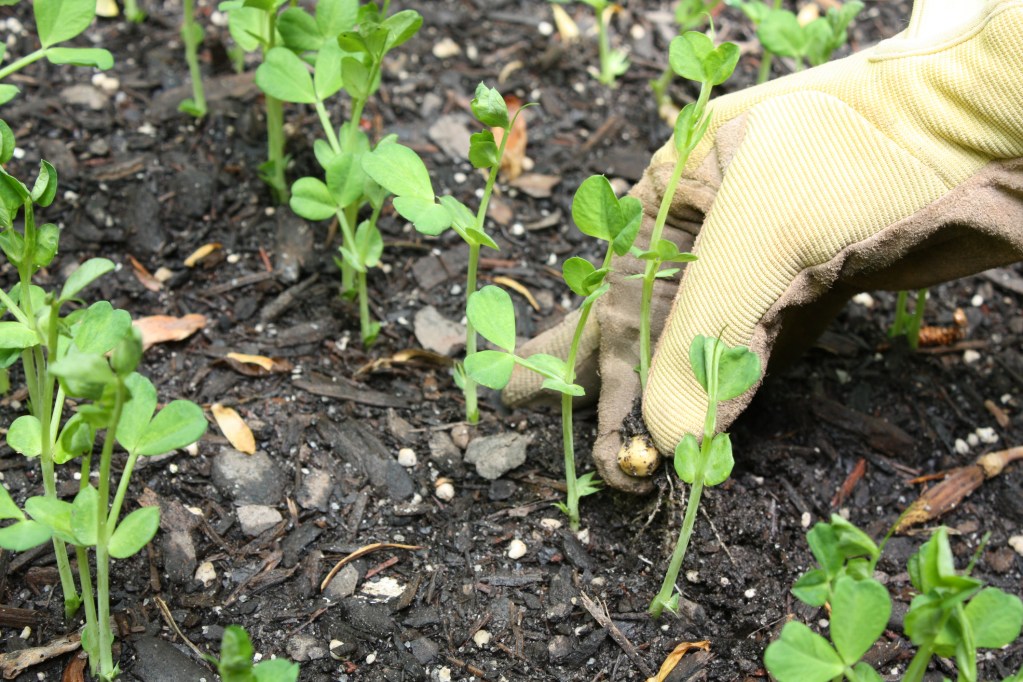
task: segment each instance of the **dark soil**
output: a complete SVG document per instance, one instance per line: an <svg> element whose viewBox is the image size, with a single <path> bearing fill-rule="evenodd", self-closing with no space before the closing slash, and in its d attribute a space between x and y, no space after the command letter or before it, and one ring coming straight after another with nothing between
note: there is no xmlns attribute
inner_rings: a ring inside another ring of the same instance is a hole
<svg viewBox="0 0 1023 682"><path fill-rule="evenodd" d="M264 150L259 94L249 79L230 73L227 30L208 23L204 57L212 113L198 123L175 110L189 88L177 30L177 3L158 4L142 26L102 19L89 35L114 53L120 89L94 108L69 102L66 87L90 84L87 71L37 64L18 79L25 93L2 112L26 153L17 164L27 176L42 156L59 168L62 190L44 218L64 226L61 257L42 278L60 282L70 267L91 255L109 256L123 267L91 291L136 315L202 313L207 328L187 341L153 347L143 363L163 398L233 405L250 424L275 473L258 491L284 520L254 538L242 534L230 488L212 475L231 448L214 426L194 453L152 459L135 476L128 507L145 497L162 505L164 529L149 551L116 565L114 605L121 628L123 680L194 680L186 654L160 646L159 639L181 644L168 618L200 649L216 652L224 625L242 623L263 655L304 656L301 680L643 680L680 642L708 640L710 656L689 654L670 679L765 679L762 650L790 617L817 625L827 614L795 603L787 588L813 562L805 542L806 526L840 511L879 539L921 489L907 480L966 464L982 453L1021 442L1023 270L1011 268L933 289L926 321L944 325L959 306L968 316L968 339L915 354L886 338L895 296L874 292L874 306L850 303L821 342L785 374L772 375L732 434L738 463L730 481L706 493L681 584L689 607L684 616L651 621L644 610L657 590L680 524L684 491L672 474L659 474L657 494L642 499L606 492L584 500L582 538L556 527L561 467L559 420L555 412L503 410L491 399L470 438L515 431L532 437L526 463L491 483L462 461L462 401L446 367L425 360L389 361L400 350L418 347L411 321L428 304L455 321L461 318L460 250L455 239L423 239L389 215L383 221L388 269L370 275L374 313L386 323L378 344L365 353L358 342L357 309L341 299L327 224L307 225L284 208L273 210L256 170ZM561 178L550 198L504 188L493 228L502 251L484 264L483 280L503 274L527 286L540 302L536 312L516 296L525 337L562 316L565 288L547 262L590 248L568 223L571 192L591 172L633 183L670 130L657 118L646 84L664 65L670 16L660 2L633 2L615 19L615 35L633 46L633 66L615 91L600 87L584 70L597 59L592 39L566 50L537 29L551 17L547 3L525 0L430 0L397 3L425 14L424 29L389 62L382 90L363 120L372 135L394 131L436 170L435 187L473 203L481 180L464 161L452 162L428 130L440 116L468 122L467 103L477 82L507 75L501 90L540 104L527 119L533 171ZM1023 467L1016 465L984 485L943 521L952 528L956 560L964 566L990 532L974 574L1019 595L1023 559L1006 544L1023 527ZM3 629L8 650L47 643L66 631L49 550L9 559L0 603L35 611L38 621L24 640L20 626ZM886 675L904 666L912 650L897 634L910 588L904 562L927 534L893 538L879 567L902 606L873 659ZM318 585L337 560L372 542L418 545L416 550L380 549L357 560L358 592L331 602ZM893 34L909 17L908 2L871 2L852 35L855 49ZM750 85L760 59L745 22L728 9L717 20L719 35L750 47L727 90ZM313 113L296 107L288 110L293 179L312 167ZM222 357L232 351L285 358L294 371L253 377L241 374ZM8 450L2 466L6 484L19 500L38 491L36 467ZM1017 643L984 659L981 679L999 679L1023 665L1023 648ZM633 660L582 605L584 593L602 607L636 652ZM132 257L152 273L164 266L174 272L161 291L147 291L133 272ZM993 427L999 441L959 455L953 445L980 427ZM66 656L34 667L16 679L57 679L69 664ZM588 452L596 417L585 410L576 418L579 453ZM182 260L209 241L224 247L190 270ZM394 580L401 595L382 602L361 590ZM21 412L16 377L5 404L4 424ZM447 503L433 495L436 478L449 477L457 494ZM867 471L843 501L835 495L862 461ZM438 60L432 48L446 38L460 45L460 55ZM419 462L406 470L395 461L399 448L414 449ZM208 586L193 577L205 561L216 571ZM506 555L513 538L528 546L518 561ZM20 56L34 46L21 35L8 50ZM1000 427L986 401L1006 411L1008 424ZM2 10L29 23L26 7ZM935 663L935 674L953 675L951 664ZM492 636L482 647L473 638L481 629ZM570 8L585 27L588 8ZM679 102L694 94L676 85ZM65 494L78 485L64 474Z"/></svg>

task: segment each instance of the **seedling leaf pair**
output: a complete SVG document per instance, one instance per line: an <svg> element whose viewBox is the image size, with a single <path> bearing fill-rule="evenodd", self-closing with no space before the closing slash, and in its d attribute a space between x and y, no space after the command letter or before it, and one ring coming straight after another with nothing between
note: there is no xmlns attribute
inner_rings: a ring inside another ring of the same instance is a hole
<svg viewBox="0 0 1023 682"><path fill-rule="evenodd" d="M619 200L606 177L598 174L585 179L575 194L572 205L572 216L579 230L585 234L610 243L616 255L623 255L628 252L638 232L642 222L642 204L633 197L625 197Z"/></svg>
<svg viewBox="0 0 1023 682"><path fill-rule="evenodd" d="M675 73L684 78L709 85L718 85L724 82L733 72L739 57L738 45L726 42L716 48L712 39L703 33L690 31L673 39L669 46L669 62Z"/></svg>

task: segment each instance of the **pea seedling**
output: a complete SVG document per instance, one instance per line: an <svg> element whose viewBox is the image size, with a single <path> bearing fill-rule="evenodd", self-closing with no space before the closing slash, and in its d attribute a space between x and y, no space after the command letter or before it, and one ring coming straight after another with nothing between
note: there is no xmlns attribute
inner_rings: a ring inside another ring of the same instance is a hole
<svg viewBox="0 0 1023 682"><path fill-rule="evenodd" d="M39 40L40 48L14 61L0 69L0 81L31 64L44 58L52 64L70 64L78 66L94 67L104 70L113 67L113 58L109 50L98 48L75 48L59 46L84 32L94 20L96 4L94 0L36 0L32 6ZM19 94L19 88L10 84L0 84L0 105L8 102ZM6 47L0 45L0 60L5 55Z"/></svg>
<svg viewBox="0 0 1023 682"><path fill-rule="evenodd" d="M267 52L265 61L256 71L256 82L263 91L282 101L313 105L327 140L317 140L313 147L326 180L308 176L295 181L289 203L295 213L309 220L337 219L343 238L338 264L342 272L342 293L355 292L359 302L361 339L366 347L373 344L381 326L370 318L367 285L367 270L378 265L384 244L376 223L388 192L363 170L363 160L372 149L368 137L357 127L367 100L379 88L382 62L388 52L409 40L422 25L422 17L411 9L383 18L372 3L361 8L350 2L345 13L328 13L324 5L318 5L316 18L299 7L290 7L281 14L279 27L288 47L275 47ZM324 102L344 89L352 99L352 117L336 132ZM368 203L372 209L369 219L358 222L359 211ZM380 141L378 148L392 147L393 136ZM315 66L311 74L306 61L292 50L297 50Z"/></svg>
<svg viewBox="0 0 1023 682"><path fill-rule="evenodd" d="M194 16L195 0L183 0L183 18L181 30L181 34L184 45L186 61L188 65L194 96L179 103L179 110L190 115L200 118L206 115L207 110L201 72L198 57L198 48L202 41L204 32L202 26L197 23Z"/></svg>
<svg viewBox="0 0 1023 682"><path fill-rule="evenodd" d="M369 176L395 196L393 203L397 213L411 222L420 233L433 236L439 235L449 228L453 229L469 247L466 288L467 305L477 287L477 271L481 246L497 250L498 246L485 231L485 218L510 131L525 105L511 117L504 99L497 90L480 82L470 105L474 115L483 126L500 130L504 132L499 146L493 133L486 129L471 136L469 159L474 168L487 169L489 174L476 214L455 197L447 195L437 199L425 164L413 150L398 144L380 145L363 159L363 168ZM455 374L462 385L466 403L466 419L476 424L479 418L476 383L472 376ZM477 344L476 325L470 317L466 326L466 360L476 353Z"/></svg>
<svg viewBox="0 0 1023 682"><path fill-rule="evenodd" d="M525 359L515 355L515 322L514 307L507 292L495 286L487 286L470 296L467 306L467 317L483 337L500 349L480 351L466 357L465 370L469 377L487 387L499 390L508 385L515 363L544 377L543 387L561 393L563 446L567 493L565 501L555 505L567 515L574 531L579 528L579 499L598 491L600 483L592 472L576 477L573 425L573 397L584 395L584 389L575 383L575 362L584 327L596 300L608 290L610 285L605 282L613 255L623 255L629 251L642 221L642 204L633 197L617 198L605 176L591 176L577 189L572 206L573 218L581 232L608 243L600 269L579 256L570 258L563 264L563 276L571 291L584 297L567 359L562 359L546 354L535 354Z"/></svg>
<svg viewBox="0 0 1023 682"><path fill-rule="evenodd" d="M707 394L708 401L702 440L699 444L693 434L687 434L675 449L674 467L678 477L691 486L682 527L660 591L652 601L648 610L653 617L659 617L665 608L676 611L678 598L675 592L675 586L694 527L703 488L720 484L729 478L734 462L729 433L716 433L717 404L732 399L748 391L761 377L760 357L744 346L728 347L718 339L697 335L690 345L690 364L697 379Z"/></svg>
<svg viewBox="0 0 1023 682"><path fill-rule="evenodd" d="M802 24L796 14L780 7L780 0L776 0L772 6L759 1L725 0L728 4L739 7L754 25L758 38L765 49L758 77L758 83L766 82L769 78L774 54L794 58L797 72L803 68L804 58L812 66L818 66L830 60L833 53L848 41L847 28L863 8L863 3L858 0L851 0L838 7L830 7L824 17L818 17Z"/></svg>
<svg viewBox="0 0 1023 682"><path fill-rule="evenodd" d="M253 664L254 650L247 632L239 625L229 625L224 630L220 649L221 659L208 655L204 656L208 662L215 666L223 682L295 682L298 678L300 666L285 659L272 659Z"/></svg>
<svg viewBox="0 0 1023 682"><path fill-rule="evenodd" d="M707 105L713 86L723 83L733 72L739 57L738 47L730 42L715 48L712 39L701 33L690 31L672 40L669 53L669 62L673 71L680 76L700 83L700 93L696 102L689 103L681 111L676 119L673 138L678 157L673 173L665 189L646 252L637 252L637 257L646 261L645 273L635 276L643 279L640 319L640 372L641 384L645 389L652 357L650 310L655 279L673 276L679 268L660 270L662 263L683 263L695 260L693 254L681 253L673 242L661 238L674 195L689 157L705 133L710 121Z"/></svg>
<svg viewBox="0 0 1023 682"><path fill-rule="evenodd" d="M237 47L246 53L258 51L264 61L267 53L282 40L278 28L278 9L289 0L227 0L218 6L219 10L227 13L229 31ZM284 155L285 136L283 126L284 122L283 105L281 100L269 94L265 94L264 104L267 133L267 161L259 166L260 177L269 185L274 203L285 203L288 198L288 189L284 174L288 159ZM342 4L345 0L323 0L318 4L331 5Z"/></svg>
<svg viewBox="0 0 1023 682"><path fill-rule="evenodd" d="M627 71L630 65L625 51L611 48L608 27L611 15L615 8L615 4L609 0L579 0L593 9L598 30L599 71L591 72L600 83L609 87L614 87L616 79ZM558 4L567 4L575 0L548 0Z"/></svg>
<svg viewBox="0 0 1023 682"><path fill-rule="evenodd" d="M806 536L819 567L803 575L792 588L792 594L807 605L819 607L830 604L830 641L795 620L784 625L779 638L766 648L764 660L769 673L780 682L809 682L845 679L854 682L880 682L881 676L867 663L860 660L886 629L892 607L887 589L872 576L881 551L865 533L835 514L829 524L818 523ZM908 562L908 572L913 586L918 592L904 618L905 633L918 648L901 680L905 682L921 682L933 654L956 660L959 681L977 681L976 661L979 648L1002 648L1018 638L1023 624L1023 604L1018 597L987 586L969 575L973 563L963 574L955 571L947 529L941 526ZM1020 680L1022 670L1002 682Z"/></svg>
<svg viewBox="0 0 1023 682"><path fill-rule="evenodd" d="M132 327L129 314L102 301L60 317L63 306L78 301L79 292L115 266L109 259L96 258L85 262L70 275L59 292L47 292L30 282L35 271L50 264L58 248L59 230L54 224L35 225L35 206L48 207L57 191L57 171L44 160L31 190L0 167L0 248L18 271L19 281L10 291L0 290L0 310L15 319L0 322L0 365L7 367L22 359L32 412L17 418L6 431L7 444L15 451L40 461L44 495L29 498L22 513L5 489L0 488L0 518L16 520L14 524L0 530L0 547L19 551L53 540L64 596L65 614L69 619L84 601L86 622L82 640L93 674L107 681L119 674L112 658L109 600L110 558L124 559L140 551L154 535L160 522L158 507L140 508L119 519L130 477L138 456L161 454L194 443L207 429L201 408L188 401L174 401L154 416L157 394L151 383L135 371L142 354L141 339ZM79 492L72 504L57 498L55 466L77 458L81 460ZM111 503L112 457L115 441L129 453ZM0 164L10 160L15 141L8 126L0 120ZM98 470L98 488L91 485L93 447L99 430L106 430ZM67 556L67 544L75 547L82 593L79 597ZM61 426L66 397L89 399ZM94 549L96 578L94 592L88 550ZM22 212L23 231L14 229L14 220Z"/></svg>
<svg viewBox="0 0 1023 682"><path fill-rule="evenodd" d="M680 35L689 31L701 29L710 21L712 11L720 4L721 0L680 0L675 11L675 20ZM659 110L670 101L667 91L675 75L674 71L669 63L658 79L650 81L650 85L653 92L656 105Z"/></svg>
<svg viewBox="0 0 1023 682"><path fill-rule="evenodd" d="M914 312L908 313L908 302L909 292L904 290L898 293L894 320L888 334L892 338L897 336L904 335L910 348L915 350L919 344L920 330L925 310L928 293L927 289L917 290Z"/></svg>

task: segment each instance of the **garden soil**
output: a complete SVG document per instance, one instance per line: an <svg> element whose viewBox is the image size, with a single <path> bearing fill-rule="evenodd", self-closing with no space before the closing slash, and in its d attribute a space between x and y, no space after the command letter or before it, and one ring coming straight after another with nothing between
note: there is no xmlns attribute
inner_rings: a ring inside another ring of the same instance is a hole
<svg viewBox="0 0 1023 682"><path fill-rule="evenodd" d="M14 79L24 94L2 111L25 153L14 163L24 178L46 157L61 173L58 200L41 214L63 228L61 254L39 278L52 286L88 256L107 256L121 267L87 294L108 299L134 316L200 314L206 326L185 340L155 345L145 354L144 369L165 401L180 397L233 407L254 431L258 454L239 456L214 424L195 450L149 459L136 471L126 505L160 504L163 529L146 552L115 564L113 600L123 680L196 680L216 677L191 649L215 653L226 624L246 626L260 655L300 659L302 680L645 680L683 642L692 646L667 680L766 680L762 651L793 617L820 629L828 613L797 604L788 588L813 562L804 537L811 524L841 513L879 539L928 484L910 481L969 464L982 453L1023 443L1023 270L1014 266L932 289L924 323L946 327L936 345L914 352L887 336L895 295L878 291L849 304L817 345L785 372L774 372L732 432L737 464L730 481L706 492L681 579L683 611L654 622L646 614L678 534L686 491L667 466L658 473L656 491L646 498L603 492L582 502L583 532L574 535L552 504L563 495L560 423L556 410L506 410L489 394L479 426L468 428L448 364L458 353L444 324L462 320L465 252L455 237L423 238L388 211L383 218L385 268L370 272L371 309L385 325L376 346L361 349L356 306L340 298L335 237L328 224L310 224L271 202L257 171L265 150L260 96L250 76L232 72L227 31L206 6L198 12L207 29L202 56L212 111L200 122L176 111L190 90L179 38L177 2L143 4L150 16L140 25L104 18L81 40L110 48L117 62L104 81L83 70L38 63ZM633 66L613 90L586 74L597 55L588 7L567 6L583 31L582 42L567 47L551 30L551 7L537 0L431 0L394 3L422 11L426 24L417 36L388 59L380 91L360 123L372 137L393 132L425 157L437 187L474 206L484 179L461 159L472 124L467 103L480 80L539 105L527 111L526 173L513 186L501 180L489 223L501 252L484 254L482 281L515 283L521 337L544 330L575 304L557 275L564 257L597 252L570 224L570 198L585 176L604 172L622 189L639 179L650 155L671 132L656 112L646 83L664 68L672 21L665 3L631 2L613 18L614 41L630 45ZM982 544L974 575L1019 595L1023 557L1008 542L1023 533L1023 464L988 480L946 516L957 564L964 567ZM3 635L6 652L49 644L81 625L63 621L52 551L43 549L2 559L0 604L6 608ZM912 591L904 564L937 521L892 538L877 569L897 600L890 628L868 656L887 680L904 667L913 649L898 633ZM287 108L290 178L313 172L317 119L307 107ZM851 35L854 50L896 33L910 15L906 2L870 2ZM751 84L760 55L747 23L731 8L716 17L717 36L741 44L744 55L727 91ZM4 447L3 479L18 500L41 491L36 466ZM29 667L17 680L82 680L81 666L71 652ZM1023 644L983 655L981 679L999 679L1023 665ZM10 54L23 55L35 47L12 19L32 22L26 4L4 8ZM489 481L465 457L473 442L490 458L510 457L513 468ZM587 471L596 415L584 409L575 418L580 467ZM17 372L2 407L4 424L25 411ZM270 373L226 357L231 352L278 358ZM339 561L362 550L325 588L320 585ZM208 243L219 247L187 268L184 260ZM932 676L955 676L950 662L935 661ZM682 104L696 93L677 83L671 94ZM63 472L59 490L70 496L79 484ZM450 500L434 494L445 481L454 489ZM965 311L965 328L952 323L956 308Z"/></svg>

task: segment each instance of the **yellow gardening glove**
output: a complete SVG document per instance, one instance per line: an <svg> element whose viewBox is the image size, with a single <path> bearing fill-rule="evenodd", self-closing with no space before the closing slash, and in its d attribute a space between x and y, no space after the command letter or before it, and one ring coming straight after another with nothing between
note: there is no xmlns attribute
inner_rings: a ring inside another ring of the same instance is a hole
<svg viewBox="0 0 1023 682"><path fill-rule="evenodd" d="M694 335L719 336L729 345L747 345L767 363L806 348L850 297L861 290L922 288L1023 259L1023 0L931 2L926 9L919 0L907 31L853 56L712 101L710 130L690 158L668 222L681 249L692 246L700 259L686 268L680 285L664 282L654 301L674 297L656 351L642 405L643 418L658 449L668 455L686 433L701 434L707 399L689 366L688 351ZM598 301L596 320L587 331L577 370L591 397L597 394L594 368L599 376L599 424L594 456L601 477L612 487L637 492L650 488L649 480L626 475L616 464L623 424L637 395L639 284L617 278L607 296ZM653 216L677 156L671 141L655 154L646 175L633 191ZM516 375L503 396L508 403L528 402L539 394L539 383L525 373ZM531 341L521 354L541 351L564 355L566 329L561 327ZM717 428L725 429L751 400L755 388L720 408ZM624 274L643 271L636 259L619 258L612 267Z"/></svg>

